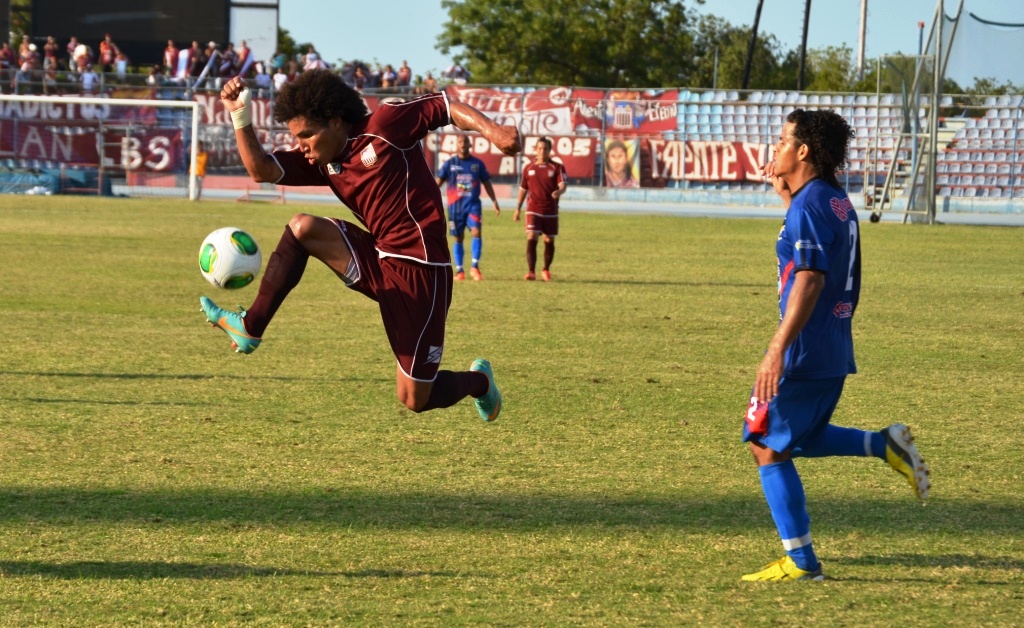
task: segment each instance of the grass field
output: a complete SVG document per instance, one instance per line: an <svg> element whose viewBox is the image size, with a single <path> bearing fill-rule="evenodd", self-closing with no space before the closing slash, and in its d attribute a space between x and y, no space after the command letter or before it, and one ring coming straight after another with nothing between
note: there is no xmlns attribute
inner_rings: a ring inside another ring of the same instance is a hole
<svg viewBox="0 0 1024 628"><path fill-rule="evenodd" d="M904 481L879 460L859 458L800 460L818 552L829 580L786 585L739 582L739 575L783 555L753 465L739 435L755 367L777 320L773 250L779 222L565 213L551 284L523 282L524 237L509 212L485 218L484 282L458 284L451 312L444 364L461 370L480 355L492 360L506 403L499 423L483 424L470 403L416 416L394 398L394 364L373 303L344 288L325 268L313 263L252 356L231 354L226 336L204 324L197 297L207 293L226 306L251 303L257 289L217 292L202 280L196 264L198 244L213 228L236 224L254 233L268 258L289 216L303 207L232 203L0 196L0 624L144 625L683 625L688 624L1019 625L1024 601L1024 459L1018 430L1024 415L1024 229L863 223L864 288L855 326L860 373L849 380L834 422L876 430L896 421L909 423L933 472L932 499L922 508Z"/></svg>

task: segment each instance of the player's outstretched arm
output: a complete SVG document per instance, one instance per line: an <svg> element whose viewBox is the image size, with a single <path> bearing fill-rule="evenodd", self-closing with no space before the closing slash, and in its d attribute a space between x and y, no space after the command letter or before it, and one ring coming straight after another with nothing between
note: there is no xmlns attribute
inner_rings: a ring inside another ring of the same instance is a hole
<svg viewBox="0 0 1024 628"><path fill-rule="evenodd" d="M221 91L220 97L225 107L230 113L235 131L237 146L243 163L254 182L277 182L283 174L277 162L266 153L256 134L251 117L251 93L239 76L228 81Z"/></svg>
<svg viewBox="0 0 1024 628"><path fill-rule="evenodd" d="M510 125L499 125L478 110L466 104L454 101L449 104L452 122L457 128L467 131L475 131L480 133L506 155L515 155L522 151L520 136L517 128Z"/></svg>

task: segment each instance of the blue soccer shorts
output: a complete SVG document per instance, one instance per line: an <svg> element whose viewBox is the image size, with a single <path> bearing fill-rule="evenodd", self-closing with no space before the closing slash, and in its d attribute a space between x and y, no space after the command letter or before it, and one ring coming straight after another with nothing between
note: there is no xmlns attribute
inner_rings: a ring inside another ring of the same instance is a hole
<svg viewBox="0 0 1024 628"><path fill-rule="evenodd" d="M768 418L766 434L751 434L744 420L743 442L755 441L779 453L785 452L799 446L806 438L815 436L828 425L841 396L846 378L844 377L821 379L799 379L784 378L780 381L778 394L768 405Z"/></svg>
<svg viewBox="0 0 1024 628"><path fill-rule="evenodd" d="M460 203L458 204L453 204L449 206L449 231L452 236L462 236L466 228L475 229L479 229L482 224L482 205L479 203L464 205Z"/></svg>

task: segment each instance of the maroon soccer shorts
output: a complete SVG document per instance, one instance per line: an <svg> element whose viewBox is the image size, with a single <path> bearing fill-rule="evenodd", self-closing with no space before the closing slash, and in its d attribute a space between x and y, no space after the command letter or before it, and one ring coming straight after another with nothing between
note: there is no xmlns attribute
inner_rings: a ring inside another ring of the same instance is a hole
<svg viewBox="0 0 1024 628"><path fill-rule="evenodd" d="M447 313L451 303L453 276L451 265L429 265L394 257L381 257L375 247L372 235L352 223L335 219L352 252L359 270L360 278L348 287L366 295L378 303L383 324L393 352L403 372L414 381L433 382L440 367L444 344Z"/></svg>
<svg viewBox="0 0 1024 628"><path fill-rule="evenodd" d="M546 236L553 237L558 235L558 215L540 215L527 212L526 216L525 231L538 232Z"/></svg>

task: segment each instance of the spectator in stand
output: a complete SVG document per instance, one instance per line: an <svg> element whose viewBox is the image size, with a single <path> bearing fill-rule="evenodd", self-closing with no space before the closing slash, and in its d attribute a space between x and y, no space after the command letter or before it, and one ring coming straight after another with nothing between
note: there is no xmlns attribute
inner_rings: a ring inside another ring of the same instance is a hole
<svg viewBox="0 0 1024 628"><path fill-rule="evenodd" d="M21 66L25 61L27 59L31 57L35 49L28 35L24 35L19 46L19 52L18 65Z"/></svg>
<svg viewBox="0 0 1024 628"><path fill-rule="evenodd" d="M161 87L164 83L164 77L162 73L162 69L160 65L153 65L149 71L146 80L146 85L153 87Z"/></svg>
<svg viewBox="0 0 1024 628"><path fill-rule="evenodd" d="M467 83L471 75L469 71L459 64L453 64L444 72L444 76L451 79L455 83L459 85L463 85Z"/></svg>
<svg viewBox="0 0 1024 628"><path fill-rule="evenodd" d="M410 87L413 75L411 69L408 64L407 60L403 60L401 65L397 72L397 76L396 85L402 88L406 88Z"/></svg>
<svg viewBox="0 0 1024 628"><path fill-rule="evenodd" d="M163 72L168 76L172 76L176 73L179 53L180 51L175 45L174 41L169 39L163 54Z"/></svg>
<svg viewBox="0 0 1024 628"><path fill-rule="evenodd" d="M287 57L284 53L277 49L272 56L270 62L270 66L274 73L274 75L279 68L284 68L287 62Z"/></svg>
<svg viewBox="0 0 1024 628"><path fill-rule="evenodd" d="M438 85L436 80L428 70L424 79L423 83L423 87L424 93L432 93L438 91Z"/></svg>
<svg viewBox="0 0 1024 628"><path fill-rule="evenodd" d="M117 49L114 64L114 69L118 82L124 83L127 79L127 70L129 61L125 53Z"/></svg>
<svg viewBox="0 0 1024 628"><path fill-rule="evenodd" d="M244 78L248 78L254 66L252 56L246 40L242 40L237 50L236 66L238 75ZM263 74L267 74L265 68Z"/></svg>
<svg viewBox="0 0 1024 628"><path fill-rule="evenodd" d="M92 63L88 63L81 74L80 80L83 94L88 95L96 94L99 88L100 76L94 71Z"/></svg>
<svg viewBox="0 0 1024 628"><path fill-rule="evenodd" d="M353 87L358 91L362 91L367 86L368 80L365 70L362 66L357 66L353 78Z"/></svg>
<svg viewBox="0 0 1024 628"><path fill-rule="evenodd" d="M285 68L289 83L296 78L302 70L302 66L296 58L289 58L286 62Z"/></svg>
<svg viewBox="0 0 1024 628"><path fill-rule="evenodd" d="M119 49L117 49L115 59L114 66L116 75L119 82L126 82L127 78L127 72L129 61L127 55Z"/></svg>
<svg viewBox="0 0 1024 628"><path fill-rule="evenodd" d="M9 43L5 41L0 46L0 82L8 82L13 80L13 73L12 68L16 67L17 59L16 54L10 47Z"/></svg>
<svg viewBox="0 0 1024 628"><path fill-rule="evenodd" d="M74 67L77 69L77 73L80 74L86 71L87 67L92 65L92 50L88 45L79 43L76 47L73 56Z"/></svg>
<svg viewBox="0 0 1024 628"><path fill-rule="evenodd" d="M75 52L80 43L75 36L71 36L67 45L66 44L67 60L67 69L72 72L74 72L78 69L75 63Z"/></svg>
<svg viewBox="0 0 1024 628"><path fill-rule="evenodd" d="M35 72L41 67L38 58L37 46L33 43L29 43L25 53L20 56L21 64L20 62L19 71L16 77L16 82L30 84L37 79Z"/></svg>
<svg viewBox="0 0 1024 628"><path fill-rule="evenodd" d="M219 76L230 78L237 75L237 68L238 55L234 48L233 42L229 42L221 55L219 65ZM218 81L218 90L220 85Z"/></svg>
<svg viewBox="0 0 1024 628"><path fill-rule="evenodd" d="M286 74L283 66L279 66L276 71L273 77L274 92L279 92L289 80L288 75Z"/></svg>
<svg viewBox="0 0 1024 628"><path fill-rule="evenodd" d="M113 41L110 34L105 34L104 40L99 43L99 61L100 71L105 73L113 70L114 65L116 58L117 49L116 45Z"/></svg>
<svg viewBox="0 0 1024 628"><path fill-rule="evenodd" d="M56 68L58 61L58 53L60 48L54 36L48 36L46 44L44 46L44 69L49 69L51 65Z"/></svg>
<svg viewBox="0 0 1024 628"><path fill-rule="evenodd" d="M307 71L317 69L329 69L328 65L321 58L311 45L305 57L305 63L302 71Z"/></svg>
<svg viewBox="0 0 1024 628"><path fill-rule="evenodd" d="M198 41L193 41L193 49L190 55L190 62L189 75L194 78L200 77L208 61L210 52L216 52L216 43L211 41L205 50L200 47Z"/></svg>
<svg viewBox="0 0 1024 628"><path fill-rule="evenodd" d="M391 64L386 64L381 74L381 87L384 88L394 89L397 85L397 75Z"/></svg>
<svg viewBox="0 0 1024 628"><path fill-rule="evenodd" d="M43 93L49 95L57 95L59 92L57 81L57 63L50 63L46 68L44 72L43 83Z"/></svg>
<svg viewBox="0 0 1024 628"><path fill-rule="evenodd" d="M265 63L258 61L254 63L255 73L255 83L257 90L256 95L261 98L268 98L271 94L272 83L270 75L267 73Z"/></svg>
<svg viewBox="0 0 1024 628"><path fill-rule="evenodd" d="M182 83L190 76L194 55L201 53L199 49L199 45L197 41L193 41L190 48L180 50L178 56L178 60L174 75L177 82Z"/></svg>

